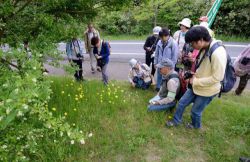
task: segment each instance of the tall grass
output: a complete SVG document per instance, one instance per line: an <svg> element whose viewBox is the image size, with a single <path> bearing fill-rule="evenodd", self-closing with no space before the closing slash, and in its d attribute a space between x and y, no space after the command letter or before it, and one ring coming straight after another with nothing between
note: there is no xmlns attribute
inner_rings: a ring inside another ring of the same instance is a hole
<svg viewBox="0 0 250 162"><path fill-rule="evenodd" d="M224 96L220 99L216 98L206 109L203 114L203 126L202 130L188 130L182 125L176 128L169 129L164 127L165 121L172 118L172 114L164 112L147 112L147 104L149 99L155 95L152 89L146 91L133 89L127 84L123 82L112 81L107 88L99 81L93 80L81 83L76 83L69 78L57 77L51 77L53 93L49 106L54 115L59 116L65 116L70 124L81 130L85 133L93 133L93 137L88 140L84 146L71 145L64 147L70 147L64 155L64 161L179 161L188 161L192 162L197 161L237 161L240 156L250 156L250 106L250 97L249 93L242 94L242 97L237 97L230 93ZM190 121L189 117L190 107L188 107L184 115L184 122ZM58 145L56 154L60 154L60 148L63 151L62 145Z"/></svg>

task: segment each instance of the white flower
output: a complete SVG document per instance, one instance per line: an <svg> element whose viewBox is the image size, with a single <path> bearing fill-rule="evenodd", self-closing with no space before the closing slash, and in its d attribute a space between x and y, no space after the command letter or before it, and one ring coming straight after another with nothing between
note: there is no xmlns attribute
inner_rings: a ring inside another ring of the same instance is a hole
<svg viewBox="0 0 250 162"><path fill-rule="evenodd" d="M20 137L17 137L17 140L20 140Z"/></svg>
<svg viewBox="0 0 250 162"><path fill-rule="evenodd" d="M7 145L3 145L2 148L2 149L6 149L7 147Z"/></svg>
<svg viewBox="0 0 250 162"><path fill-rule="evenodd" d="M7 86L8 88L8 84L3 84L2 86L6 88Z"/></svg>
<svg viewBox="0 0 250 162"><path fill-rule="evenodd" d="M89 133L88 137L92 137L94 135L91 133Z"/></svg>
<svg viewBox="0 0 250 162"><path fill-rule="evenodd" d="M12 99L7 99L6 102L8 103L12 102Z"/></svg>
<svg viewBox="0 0 250 162"><path fill-rule="evenodd" d="M19 91L19 89L17 88L13 91L17 94Z"/></svg>
<svg viewBox="0 0 250 162"><path fill-rule="evenodd" d="M67 134L70 138L71 133L69 130L67 133Z"/></svg>
<svg viewBox="0 0 250 162"><path fill-rule="evenodd" d="M36 80L38 79L34 78L31 80L35 83L38 81Z"/></svg>
<svg viewBox="0 0 250 162"><path fill-rule="evenodd" d="M83 131L82 130L78 132L80 132L82 135Z"/></svg>
<svg viewBox="0 0 250 162"><path fill-rule="evenodd" d="M8 108L6 110L6 114L9 114L11 110Z"/></svg>
<svg viewBox="0 0 250 162"><path fill-rule="evenodd" d="M28 105L24 104L22 105L25 110L29 109L28 108Z"/></svg>
<svg viewBox="0 0 250 162"><path fill-rule="evenodd" d="M83 139L81 139L80 142L80 144L83 144L81 145L85 144L85 140Z"/></svg>
<svg viewBox="0 0 250 162"><path fill-rule="evenodd" d="M62 137L63 136L63 132L60 132L60 136Z"/></svg>
<svg viewBox="0 0 250 162"><path fill-rule="evenodd" d="M19 117L23 116L23 114L20 110L19 112L18 110L17 117Z"/></svg>
<svg viewBox="0 0 250 162"><path fill-rule="evenodd" d="M33 69L34 70L38 69L34 66Z"/></svg>
<svg viewBox="0 0 250 162"><path fill-rule="evenodd" d="M74 144L74 140L71 140L71 144L73 145Z"/></svg>

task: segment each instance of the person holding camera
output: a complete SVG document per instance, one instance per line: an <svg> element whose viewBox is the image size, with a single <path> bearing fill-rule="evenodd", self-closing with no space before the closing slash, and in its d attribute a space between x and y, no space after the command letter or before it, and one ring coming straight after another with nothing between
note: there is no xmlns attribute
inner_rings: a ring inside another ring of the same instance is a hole
<svg viewBox="0 0 250 162"><path fill-rule="evenodd" d="M157 44L159 40L159 32L160 32L162 28L158 26L154 27L153 31L153 35L152 35L147 38L143 48L146 52L146 56L145 63L150 67L151 63L152 64L152 68L151 73L154 77L155 72L154 61L154 55L156 54L154 54L156 47Z"/></svg>
<svg viewBox="0 0 250 162"><path fill-rule="evenodd" d="M170 35L169 29L165 28L164 28L160 31L159 35L160 39L157 44L156 47L154 62L154 66L157 68L157 64L164 60L169 59L173 62L174 66L175 66L176 63L178 58L179 52L179 48L177 43ZM162 76L160 72L160 69L157 69L157 75L156 91L159 91L160 89L161 84L162 80Z"/></svg>
<svg viewBox="0 0 250 162"><path fill-rule="evenodd" d="M179 93L180 89L180 82L179 78L178 73L174 71L174 65L172 61L168 59L166 59L157 65L158 70L159 68L160 70L161 75L162 73L163 79L159 93L153 98L149 101L148 111L158 111L172 109L175 107L176 103L177 94Z"/></svg>
<svg viewBox="0 0 250 162"><path fill-rule="evenodd" d="M207 106L213 99L216 95L220 93L221 89L221 81L223 80L227 63L227 54L225 48L222 46L216 46L220 41L213 40L210 35L208 31L205 27L197 26L193 27L187 32L185 37L186 43L190 43L194 49L200 50L198 57L197 55L195 73L186 73L186 79L190 78L189 79L189 83L190 85L188 89L179 101L173 120L167 122L166 125L167 127L178 126L182 121L182 117L186 107L190 104L193 103L191 111L191 116L192 122L189 124L187 124L187 128L201 128L201 119L202 113ZM210 53L210 50L214 52Z"/></svg>
<svg viewBox="0 0 250 162"><path fill-rule="evenodd" d="M109 61L110 52L110 48L109 43L104 41L105 40L100 40L100 38L98 37L93 37L91 40L91 44L94 47L93 52L97 60L97 66L100 67L102 74L102 80L104 83L104 85L108 85L108 78L107 69Z"/></svg>
<svg viewBox="0 0 250 162"><path fill-rule="evenodd" d="M240 77L240 81L238 87L235 92L236 95L240 95L242 93L246 86L248 81L250 78L250 43L242 52L237 58L234 63L235 74Z"/></svg>
<svg viewBox="0 0 250 162"><path fill-rule="evenodd" d="M76 64L79 68L80 69L76 70L75 74L74 75L75 79L78 81L84 80L83 77L82 62L83 64L83 51L81 45L81 41L75 37L71 39L66 45L66 53L68 57L69 62L72 63Z"/></svg>

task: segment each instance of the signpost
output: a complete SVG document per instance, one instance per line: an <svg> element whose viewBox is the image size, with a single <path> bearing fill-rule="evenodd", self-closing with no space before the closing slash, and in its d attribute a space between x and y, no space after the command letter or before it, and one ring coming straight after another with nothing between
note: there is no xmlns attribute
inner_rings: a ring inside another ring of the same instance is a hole
<svg viewBox="0 0 250 162"><path fill-rule="evenodd" d="M222 2L222 0L215 0L215 3L214 1L213 5L207 14L208 19L208 23L209 27L211 27L215 19L216 15L217 14Z"/></svg>

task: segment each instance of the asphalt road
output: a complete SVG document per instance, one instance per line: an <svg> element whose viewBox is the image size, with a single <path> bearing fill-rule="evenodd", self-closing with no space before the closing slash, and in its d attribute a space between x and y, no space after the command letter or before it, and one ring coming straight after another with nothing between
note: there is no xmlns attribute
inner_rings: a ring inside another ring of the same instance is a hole
<svg viewBox="0 0 250 162"><path fill-rule="evenodd" d="M145 52L143 48L144 42L145 41L112 41L110 42L111 48L111 55L110 57L111 61L118 62L128 62L131 58L135 58L143 62L144 62L145 58ZM248 43L244 43L228 42L224 42L227 51L232 58L235 59L240 53L250 42ZM65 52L65 43L59 43L58 49L61 51ZM85 50L83 44L82 45L85 53ZM88 55L84 55L86 56L87 59L88 57Z"/></svg>

